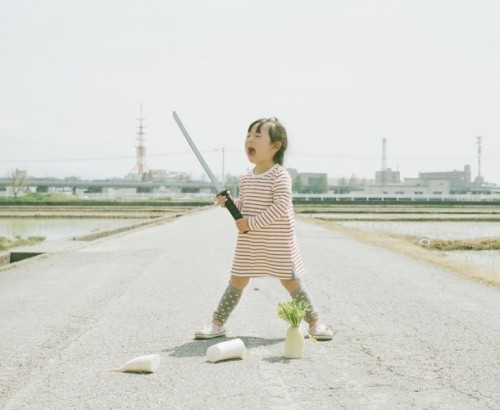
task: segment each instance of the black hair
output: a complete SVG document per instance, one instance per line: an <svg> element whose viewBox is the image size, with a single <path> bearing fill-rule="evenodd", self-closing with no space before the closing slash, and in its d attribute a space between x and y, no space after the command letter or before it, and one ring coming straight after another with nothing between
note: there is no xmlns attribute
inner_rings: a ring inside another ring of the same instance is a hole
<svg viewBox="0 0 500 410"><path fill-rule="evenodd" d="M274 154L273 161L278 164L283 165L284 159L284 154L287 148L288 142L287 133L285 128L279 120L275 117L271 117L269 118L262 118L252 122L248 128L248 134L254 126L257 125L256 131L260 132L263 125L268 125L270 139L272 143L281 142L281 148Z"/></svg>

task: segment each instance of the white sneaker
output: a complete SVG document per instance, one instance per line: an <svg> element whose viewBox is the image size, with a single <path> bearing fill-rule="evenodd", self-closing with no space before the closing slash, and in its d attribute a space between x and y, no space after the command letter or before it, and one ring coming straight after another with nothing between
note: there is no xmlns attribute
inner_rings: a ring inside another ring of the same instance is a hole
<svg viewBox="0 0 500 410"><path fill-rule="evenodd" d="M214 324L210 324L210 325L203 326L201 329L195 332L195 339L208 339L225 336L226 332L226 329L222 326L218 326Z"/></svg>
<svg viewBox="0 0 500 410"><path fill-rule="evenodd" d="M321 323L316 323L314 327L309 327L309 332L314 338L318 340L323 341L331 340L333 337L333 333L325 324Z"/></svg>

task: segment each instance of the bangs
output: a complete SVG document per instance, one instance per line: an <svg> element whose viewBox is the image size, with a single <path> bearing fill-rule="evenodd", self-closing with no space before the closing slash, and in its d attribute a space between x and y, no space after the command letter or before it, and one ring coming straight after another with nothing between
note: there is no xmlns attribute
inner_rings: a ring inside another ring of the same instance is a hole
<svg viewBox="0 0 500 410"><path fill-rule="evenodd" d="M250 124L250 125L248 128L247 134L248 132L249 134L251 130L257 123L257 126L256 131L260 133L262 126L262 125L266 123L267 119L263 119L265 118L257 120Z"/></svg>
<svg viewBox="0 0 500 410"><path fill-rule="evenodd" d="M269 125L270 133L272 133L272 131L276 126L277 119L274 117L270 118L262 118L257 120L250 124L250 125L247 132L248 134L254 126L257 125L256 130L256 132L260 133L263 125L267 124Z"/></svg>

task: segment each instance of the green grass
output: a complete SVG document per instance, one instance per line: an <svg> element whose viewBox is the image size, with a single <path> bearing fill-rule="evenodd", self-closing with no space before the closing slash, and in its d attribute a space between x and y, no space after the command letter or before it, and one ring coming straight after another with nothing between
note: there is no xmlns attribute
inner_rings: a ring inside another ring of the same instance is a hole
<svg viewBox="0 0 500 410"><path fill-rule="evenodd" d="M477 238L479 239L461 240L431 240L428 248L444 251L467 250L479 251L482 250L500 250L500 238Z"/></svg>
<svg viewBox="0 0 500 410"><path fill-rule="evenodd" d="M5 203L15 202L16 203L36 203L41 201L48 202L62 202L60 201L69 202L74 201L80 198L59 193L28 193L28 194L16 197L4 197L0 198L0 203L4 202Z"/></svg>
<svg viewBox="0 0 500 410"><path fill-rule="evenodd" d="M4 237L0 236L0 251L4 251L12 248L31 245L41 242L45 240L45 238L40 236L33 236L26 238L22 238L17 236L12 238L13 237Z"/></svg>
<svg viewBox="0 0 500 410"><path fill-rule="evenodd" d="M195 207L206 206L214 203L211 199L186 198L178 199L173 199L167 196L165 197L148 199L140 198L116 199L86 199L59 193L29 193L25 195L17 197L0 197L0 206L11 206L24 205L28 206L45 205L56 206L54 205L83 206L95 206L118 205L153 205L176 206L190 206Z"/></svg>

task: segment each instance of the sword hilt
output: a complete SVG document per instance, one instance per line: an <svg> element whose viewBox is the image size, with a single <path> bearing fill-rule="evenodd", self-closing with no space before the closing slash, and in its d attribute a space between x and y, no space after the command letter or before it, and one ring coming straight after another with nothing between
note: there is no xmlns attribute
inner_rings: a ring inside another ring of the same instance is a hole
<svg viewBox="0 0 500 410"><path fill-rule="evenodd" d="M235 220L238 220L243 218L242 214L241 213L237 207L229 194L228 190L227 189L218 193L218 195L226 197L225 207L226 207ZM248 231L243 232L247 234Z"/></svg>

